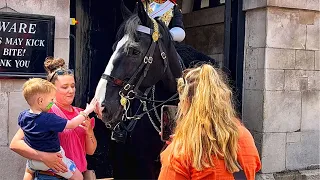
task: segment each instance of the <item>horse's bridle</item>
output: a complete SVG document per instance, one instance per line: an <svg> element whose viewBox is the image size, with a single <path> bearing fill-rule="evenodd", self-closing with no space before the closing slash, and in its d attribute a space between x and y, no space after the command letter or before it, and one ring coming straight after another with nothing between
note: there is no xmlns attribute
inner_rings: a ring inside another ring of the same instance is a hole
<svg viewBox="0 0 320 180"><path fill-rule="evenodd" d="M126 101L121 103L126 109L125 104L128 100L131 100L135 98L146 101L154 101L142 96L146 93L142 93L139 89L142 82L146 77L149 70L150 66L153 62L153 57L155 50L156 46L158 45L162 59L164 60L164 74L168 67L168 60L165 52L163 47L162 36L158 35L159 39L154 40L154 33L159 31L158 30L154 31L154 30L146 26L138 25L136 31L147 34L152 35L153 39L151 44L141 63L138 68L131 77L128 81L125 81L113 76L105 74L102 75L101 78L105 79L109 82L111 82L116 85L122 87L119 93L121 100L119 101ZM165 101L156 101L161 102L160 106L166 103L166 102L173 101L177 94ZM131 119L139 119L146 113L142 113L142 114L131 117ZM141 74L139 79L137 80L138 74ZM148 111L154 110L153 109L159 107L157 106ZM123 118L128 118L126 114Z"/></svg>

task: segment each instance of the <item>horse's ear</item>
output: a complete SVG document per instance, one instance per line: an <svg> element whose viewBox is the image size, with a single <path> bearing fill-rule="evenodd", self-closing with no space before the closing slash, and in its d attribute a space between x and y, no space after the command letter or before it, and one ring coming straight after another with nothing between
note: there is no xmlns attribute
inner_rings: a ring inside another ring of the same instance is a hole
<svg viewBox="0 0 320 180"><path fill-rule="evenodd" d="M136 3L133 13L133 14L137 14L138 12L138 3Z"/></svg>
<svg viewBox="0 0 320 180"><path fill-rule="evenodd" d="M128 9L124 3L124 2L125 1L121 0L120 8L121 10L122 16L124 20L128 19L131 15L132 17L132 12Z"/></svg>
<svg viewBox="0 0 320 180"><path fill-rule="evenodd" d="M148 27L148 25L149 25L151 21L146 11L145 10L144 6L141 0L138 0L137 8L138 14L138 16L142 24L143 25Z"/></svg>

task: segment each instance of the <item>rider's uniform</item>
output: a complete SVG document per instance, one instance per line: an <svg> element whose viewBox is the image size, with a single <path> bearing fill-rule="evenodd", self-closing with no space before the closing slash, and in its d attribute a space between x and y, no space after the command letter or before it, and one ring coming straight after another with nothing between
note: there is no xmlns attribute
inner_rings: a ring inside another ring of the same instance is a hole
<svg viewBox="0 0 320 180"><path fill-rule="evenodd" d="M144 3L145 5L146 10L150 17L154 18L158 18L166 24L170 30L170 32L174 41L179 42L183 41L185 37L185 32L183 23L182 19L182 15L181 11L178 6L175 2L175 0L151 0L150 4Z"/></svg>

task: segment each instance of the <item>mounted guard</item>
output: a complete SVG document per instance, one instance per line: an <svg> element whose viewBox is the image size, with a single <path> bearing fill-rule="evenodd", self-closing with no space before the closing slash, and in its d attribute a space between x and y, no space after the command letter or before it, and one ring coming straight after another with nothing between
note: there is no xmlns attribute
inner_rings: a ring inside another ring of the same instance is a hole
<svg viewBox="0 0 320 180"><path fill-rule="evenodd" d="M143 2L146 10L149 16L154 19L158 19L165 23L168 28L170 29L170 33L174 41L178 42L182 42L184 40L185 36L185 32L182 18L183 18L181 11L178 6L174 0L146 0Z"/></svg>

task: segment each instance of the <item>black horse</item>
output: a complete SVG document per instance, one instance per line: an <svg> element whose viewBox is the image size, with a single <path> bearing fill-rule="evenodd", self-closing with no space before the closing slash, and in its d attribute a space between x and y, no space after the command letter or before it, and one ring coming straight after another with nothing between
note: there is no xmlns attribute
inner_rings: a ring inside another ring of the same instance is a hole
<svg viewBox="0 0 320 180"><path fill-rule="evenodd" d="M137 5L134 15L122 4L122 10L126 20L120 28L118 32L118 39L114 46L114 52L110 59L106 68L98 84L95 95L104 106L103 115L102 119L108 128L112 129L112 137L110 137L118 143L112 143L113 165L113 177L116 179L157 179L160 169L160 154L165 144L161 141L159 133L160 131L160 107L165 104L177 104L178 100L177 94L176 79L181 76L184 65L176 50L168 29L162 22L149 18L140 0ZM193 51L193 57L197 57L197 52ZM210 57L205 60L214 62Z"/></svg>
<svg viewBox="0 0 320 180"><path fill-rule="evenodd" d="M176 86L176 78L181 76L183 66L181 61L178 56L167 27L163 23L149 18L145 11L141 2L138 2L137 13L130 16L121 27L118 34L119 38L114 47L114 52L110 59L103 75L99 82L95 96L104 104L103 117L102 119L109 128L112 129L112 139L118 142L114 148L114 161L113 168L114 178L119 179L156 179L159 173L160 167L159 155L164 144L160 139L159 130L160 124L159 119L159 109L162 104L177 103Z"/></svg>

